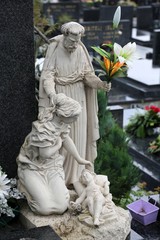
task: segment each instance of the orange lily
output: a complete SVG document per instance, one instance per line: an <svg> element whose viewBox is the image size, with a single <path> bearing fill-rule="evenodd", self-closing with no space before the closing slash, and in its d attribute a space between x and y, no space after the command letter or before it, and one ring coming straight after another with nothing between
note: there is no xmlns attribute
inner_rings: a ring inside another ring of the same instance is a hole
<svg viewBox="0 0 160 240"><path fill-rule="evenodd" d="M113 66L112 70L110 74L110 76L113 76L124 64L125 63L116 62Z"/></svg>
<svg viewBox="0 0 160 240"><path fill-rule="evenodd" d="M104 64L106 68L107 73L109 74L109 73L111 66L111 62L108 58L104 57Z"/></svg>

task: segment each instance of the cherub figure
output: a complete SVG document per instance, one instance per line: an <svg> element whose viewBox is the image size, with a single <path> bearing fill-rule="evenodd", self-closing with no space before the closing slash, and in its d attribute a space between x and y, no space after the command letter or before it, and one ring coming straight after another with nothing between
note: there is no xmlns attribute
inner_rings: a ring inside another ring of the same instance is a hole
<svg viewBox="0 0 160 240"><path fill-rule="evenodd" d="M109 193L109 183L107 180L106 182L107 178L106 176L102 176L100 177L104 177L103 180L99 177L96 181L96 174L90 172L89 170L85 169L82 172L80 180L85 186L85 187L79 197L75 202L70 202L72 209L76 209L80 210L80 204L82 204L87 207L90 213L93 218L93 222L95 226L99 226L101 224L100 223L99 219L102 212L102 210L106 203L106 197ZM99 186L97 183L99 182ZM104 180L105 177L105 182Z"/></svg>

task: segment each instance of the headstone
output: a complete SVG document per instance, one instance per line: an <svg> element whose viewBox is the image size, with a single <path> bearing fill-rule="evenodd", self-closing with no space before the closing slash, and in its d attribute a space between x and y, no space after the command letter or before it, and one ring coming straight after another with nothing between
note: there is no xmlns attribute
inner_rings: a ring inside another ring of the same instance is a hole
<svg viewBox="0 0 160 240"><path fill-rule="evenodd" d="M100 15L99 17L100 21L109 20L109 21L113 20L113 17L115 12L117 8L117 6L103 6L103 4L100 8ZM132 28L133 14L133 6L121 6L121 20L128 20L130 21L130 25Z"/></svg>
<svg viewBox="0 0 160 240"><path fill-rule="evenodd" d="M94 8L92 9L84 9L83 12L83 21L98 21L99 19L99 17L100 13L99 8Z"/></svg>
<svg viewBox="0 0 160 240"><path fill-rule="evenodd" d="M153 29L153 16L152 7L150 6L139 6L139 8L138 6L136 10L137 24L137 29L140 29L150 31L154 30Z"/></svg>
<svg viewBox="0 0 160 240"><path fill-rule="evenodd" d="M80 11L80 3L75 2L71 2L65 1L67 2L63 1L65 2L51 3L47 3L43 4L43 9L44 15L48 18L50 18L52 16L53 19L52 19L54 23L59 22L61 17L68 17L69 21L79 21Z"/></svg>
<svg viewBox="0 0 160 240"><path fill-rule="evenodd" d="M100 19L98 20L103 21L109 20L108 21L114 20L113 19L113 17L116 10L117 6L111 6L105 5L101 5L100 10Z"/></svg>
<svg viewBox="0 0 160 240"><path fill-rule="evenodd" d="M152 61L153 65L154 66L160 66L160 29L156 29L158 30L154 30L153 37L153 63Z"/></svg>
<svg viewBox="0 0 160 240"><path fill-rule="evenodd" d="M107 42L113 40L114 32L112 26L112 21L98 21L93 22L83 22L82 24L85 28L85 35L82 40L86 47L90 50L91 46L97 46ZM130 24L128 20L122 20L119 25L119 31L116 31L115 36L115 42L117 42L122 45L125 45L130 39Z"/></svg>
<svg viewBox="0 0 160 240"><path fill-rule="evenodd" d="M34 68L34 51L33 28L33 1L31 0L26 1L16 0L8 0L6 1L0 1L0 50L1 48L0 56L0 77L0 133L0 165L3 169L10 177L14 177L17 171L16 158L19 152L20 147L24 141L24 137L30 132L31 127L31 123L36 117L35 87Z"/></svg>
<svg viewBox="0 0 160 240"><path fill-rule="evenodd" d="M115 105L113 106L109 106L107 107L111 112L113 116L113 117L118 125L122 128L123 128L123 107L122 107L119 105Z"/></svg>

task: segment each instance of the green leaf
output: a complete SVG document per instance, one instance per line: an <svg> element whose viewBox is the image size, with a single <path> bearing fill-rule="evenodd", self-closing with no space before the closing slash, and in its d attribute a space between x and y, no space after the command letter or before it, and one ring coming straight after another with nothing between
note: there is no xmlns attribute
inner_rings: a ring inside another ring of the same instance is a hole
<svg viewBox="0 0 160 240"><path fill-rule="evenodd" d="M127 77L127 73L122 71L123 70L119 70L112 76L115 77Z"/></svg>
<svg viewBox="0 0 160 240"><path fill-rule="evenodd" d="M145 133L144 125L140 125L137 129L136 132L136 136L140 138L144 138L146 134Z"/></svg>
<svg viewBox="0 0 160 240"><path fill-rule="evenodd" d="M94 58L95 61L99 63L102 69L106 72L106 70L105 65L103 61L97 58Z"/></svg>
<svg viewBox="0 0 160 240"><path fill-rule="evenodd" d="M90 47L103 57L109 58L110 60L111 54L107 52L103 49L99 47Z"/></svg>
<svg viewBox="0 0 160 240"><path fill-rule="evenodd" d="M102 46L106 46L112 49L113 49L113 44L111 43L109 44L102 44Z"/></svg>

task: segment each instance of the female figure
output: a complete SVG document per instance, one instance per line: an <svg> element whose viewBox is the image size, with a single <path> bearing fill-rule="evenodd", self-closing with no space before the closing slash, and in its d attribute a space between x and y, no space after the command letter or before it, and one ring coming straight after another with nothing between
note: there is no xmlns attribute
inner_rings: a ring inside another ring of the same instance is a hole
<svg viewBox="0 0 160 240"><path fill-rule="evenodd" d="M44 111L39 115L39 119L32 124L32 130L26 138L24 143L17 158L19 183L19 188L26 196L29 205L32 211L44 215L48 215L54 213L62 214L67 209L69 202L69 193L66 187L63 167L64 157L59 153L62 146L70 153L79 164L86 164L91 165L90 162L80 157L74 144L69 135L70 128L69 124L77 119L81 111L81 107L78 102L62 94L57 94L55 98L55 106L48 108L44 108Z"/></svg>

